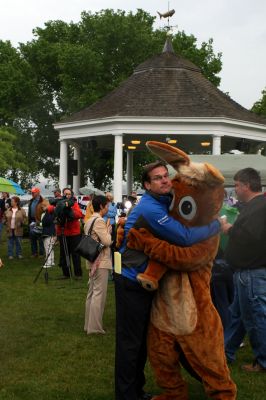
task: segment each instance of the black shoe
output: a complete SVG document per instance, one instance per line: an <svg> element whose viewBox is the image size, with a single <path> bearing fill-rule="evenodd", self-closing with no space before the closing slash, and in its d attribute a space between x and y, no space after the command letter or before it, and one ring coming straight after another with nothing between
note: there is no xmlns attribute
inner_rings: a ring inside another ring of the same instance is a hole
<svg viewBox="0 0 266 400"><path fill-rule="evenodd" d="M266 372L266 368L264 368L256 361L251 364L246 364L241 366L241 369L246 372Z"/></svg>
<svg viewBox="0 0 266 400"><path fill-rule="evenodd" d="M154 396L150 393L144 392L138 397L138 400L151 400L153 397Z"/></svg>

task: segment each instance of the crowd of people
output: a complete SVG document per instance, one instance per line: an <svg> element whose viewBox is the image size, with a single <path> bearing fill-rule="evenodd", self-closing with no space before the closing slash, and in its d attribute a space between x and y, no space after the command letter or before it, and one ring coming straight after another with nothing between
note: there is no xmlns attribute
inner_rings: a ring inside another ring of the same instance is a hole
<svg viewBox="0 0 266 400"><path fill-rule="evenodd" d="M44 199L38 187L33 187L30 192L32 197L28 203L28 215L20 204L20 198L16 196L11 196L7 193L3 193L0 202L0 235L5 225L7 238L7 256L10 261L16 258L23 259L22 240L26 230L29 236L31 257L42 259L43 268L50 268L58 264L62 272L58 279L82 279L81 257L75 250L81 240L82 230L86 235L95 218L96 220L92 230L92 236L104 245L104 249L96 263L92 264L86 261L86 266L89 271L89 288L85 308L85 319L84 330L89 334L94 333L105 334L102 321L106 298L108 281L113 278L116 225L119 215L125 215L130 207L137 201L137 195L133 192L126 206L124 201L118 204L114 203L112 193L106 192L104 196L91 195L86 198L86 208L80 205L72 190L68 187L61 190L57 187L54 191L54 198ZM59 242L59 261L55 260L55 243Z"/></svg>
<svg viewBox="0 0 266 400"><path fill-rule="evenodd" d="M113 201L112 193L108 192L99 196L92 196L86 207L86 212L82 212L70 187L56 191L54 201L43 199L39 189L35 187L31 190L32 198L29 204L28 217L20 205L20 198L3 193L0 202L0 238L5 223L8 242L7 255L10 260L23 257L21 242L23 235L23 228L28 218L29 234L32 257L45 257L44 268L55 266L54 245L58 238L60 245L59 265L62 269L62 279L69 279L73 275L77 280L82 277L81 259L75 250L81 238L83 222L85 235L89 232L92 225L92 237L104 244L104 249L94 263L86 262L89 273L89 287L85 305L85 315L84 330L87 334L106 334L103 319L109 277L114 277L116 305L115 395L115 400L144 400L151 399L152 395L144 391L145 381L145 366L147 358L147 332L154 292L145 290L138 282L137 275L145 271L148 260L142 253L132 259L132 254L127 253L127 242L128 232L145 213L145 218L153 232L166 241L185 247L193 245L220 233L227 236L227 246L217 254L211 285L212 298L222 320L224 332L224 350L228 363L235 362L238 350L246 334L254 354L254 362L241 366L245 372L266 372L266 254L265 249L266 227L266 198L262 192L261 180L258 172L250 167L237 172L234 177L236 195L241 207L234 223L219 217L208 225L199 227L186 227L169 215L169 208L172 202L172 184L166 165L161 161L144 166L142 182L145 191L139 203L135 192L121 203L117 204ZM115 248L117 220L120 216L125 217L124 239L119 249ZM114 250L119 251L122 256L121 273L114 273ZM228 377L228 394L221 397L215 397L217 393L211 398L235 399L235 390L232 381ZM41 225L41 235L35 232ZM73 274L70 260L72 258Z"/></svg>

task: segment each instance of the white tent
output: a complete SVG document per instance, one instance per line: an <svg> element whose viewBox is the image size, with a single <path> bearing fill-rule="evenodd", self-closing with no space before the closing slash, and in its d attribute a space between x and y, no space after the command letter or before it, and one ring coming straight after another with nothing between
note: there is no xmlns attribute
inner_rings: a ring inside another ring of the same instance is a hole
<svg viewBox="0 0 266 400"><path fill-rule="evenodd" d="M255 169L260 172L261 177L263 186L266 186L266 157L261 155L253 154L224 154L222 155L189 155L190 159L194 162L198 162L202 163L206 162L211 164L220 170L223 175L225 179L225 186L233 186L234 182L233 177L235 173L241 169L248 167L251 167Z"/></svg>
<svg viewBox="0 0 266 400"><path fill-rule="evenodd" d="M92 195L90 194L99 195L104 195L104 192L96 188L91 185L87 186L84 187L80 188L79 189L79 193L83 195Z"/></svg>

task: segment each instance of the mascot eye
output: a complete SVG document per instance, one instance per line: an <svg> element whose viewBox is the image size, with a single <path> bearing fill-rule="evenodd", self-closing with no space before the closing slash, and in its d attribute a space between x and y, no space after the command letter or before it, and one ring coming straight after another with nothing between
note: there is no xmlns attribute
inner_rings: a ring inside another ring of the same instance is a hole
<svg viewBox="0 0 266 400"><path fill-rule="evenodd" d="M197 210L197 206L195 200L190 196L184 196L180 201L178 207L179 212L182 217L187 220L191 220L195 217Z"/></svg>

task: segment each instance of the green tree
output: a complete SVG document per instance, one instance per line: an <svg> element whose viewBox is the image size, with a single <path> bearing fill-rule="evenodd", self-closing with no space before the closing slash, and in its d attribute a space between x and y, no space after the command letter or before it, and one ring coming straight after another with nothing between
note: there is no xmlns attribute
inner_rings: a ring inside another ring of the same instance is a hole
<svg viewBox="0 0 266 400"><path fill-rule="evenodd" d="M12 171L20 171L27 172L29 171L29 167L26 162L24 155L16 149L15 144L18 138L14 129L12 133L11 128L7 129L6 127L0 127L0 172L1 176L12 176Z"/></svg>
<svg viewBox="0 0 266 400"><path fill-rule="evenodd" d="M259 115L264 116L266 117L266 87L262 92L262 98L256 102L254 104L251 110Z"/></svg>
<svg viewBox="0 0 266 400"><path fill-rule="evenodd" d="M254 103L254 104L251 109L251 110L262 117L266 118L266 88L261 92L262 94L262 95L261 99ZM255 152L260 151L262 155L266 156L266 148L264 143L261 143L254 146Z"/></svg>
<svg viewBox="0 0 266 400"><path fill-rule="evenodd" d="M18 50L13 47L9 41L0 41L0 125L12 125L15 119L24 115L31 104L36 95L37 86L33 76L34 76L33 71L30 65L22 56Z"/></svg>
<svg viewBox="0 0 266 400"><path fill-rule="evenodd" d="M32 136L29 134L24 134L23 129L25 125L29 128L32 123L30 117L30 111L32 104L37 97L38 89L32 68L28 62L24 59L19 50L14 48L9 41L0 41L0 117L1 139L1 173L8 175L16 180L25 181L30 171L33 175L35 166L35 161L32 157L34 153L34 145Z"/></svg>

